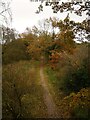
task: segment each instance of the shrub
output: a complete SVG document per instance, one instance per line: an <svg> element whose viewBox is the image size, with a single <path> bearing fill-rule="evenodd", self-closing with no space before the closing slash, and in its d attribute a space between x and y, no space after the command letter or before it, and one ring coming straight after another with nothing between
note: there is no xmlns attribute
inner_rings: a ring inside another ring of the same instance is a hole
<svg viewBox="0 0 90 120"><path fill-rule="evenodd" d="M57 66L55 66L55 71L56 75L59 85L60 90L63 90L66 94L70 94L72 92L77 92L83 88L90 87L89 74L90 72L89 67L90 65L88 57L88 48L87 44L82 44L78 46L77 46L76 50L75 50L73 55L71 55L69 54L64 52L61 54L60 55L61 58L59 60L57 64ZM81 51L84 50L83 52Z"/></svg>
<svg viewBox="0 0 90 120"><path fill-rule="evenodd" d="M89 75L88 70L88 63L86 59L83 64L84 65L80 65L82 66L78 69L68 74L68 77L67 75L64 81L64 84L66 88L66 89L69 93L72 92L76 92L82 89L83 88L90 87Z"/></svg>
<svg viewBox="0 0 90 120"><path fill-rule="evenodd" d="M3 52L2 56L3 64L6 64L21 60L25 60L29 58L27 53L26 52L26 47L23 41L21 40L16 40L14 41L13 41L7 44L8 45L3 45L2 48L2 54Z"/></svg>
<svg viewBox="0 0 90 120"><path fill-rule="evenodd" d="M85 88L87 89L84 88L80 90L77 94L73 93L72 93L68 96L65 97L62 101L60 105L61 111L62 109L61 113L63 118L69 118L67 117L72 118L89 118L89 113L88 112L90 108L90 103L89 105L90 97L89 96L90 88Z"/></svg>

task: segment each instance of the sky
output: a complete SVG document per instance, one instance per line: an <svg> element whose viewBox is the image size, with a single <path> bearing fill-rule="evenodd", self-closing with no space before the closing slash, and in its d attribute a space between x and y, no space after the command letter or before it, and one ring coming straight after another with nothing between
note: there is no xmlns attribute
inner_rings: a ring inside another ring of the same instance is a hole
<svg viewBox="0 0 90 120"><path fill-rule="evenodd" d="M56 17L60 19L64 19L67 15L67 13L60 13L58 12L57 14L53 13L52 9L50 8L52 7L46 7L45 5L44 10L44 11L39 14L37 14L35 13L40 3L41 2L30 2L30 0L12 0L11 6L10 6L11 8L13 21L12 19L12 27L16 29L17 31L21 33L24 32L27 27L31 28L32 27L35 25L35 27L38 23L38 21L42 21L43 19L52 17ZM70 17L71 19L77 21L75 22L82 21L84 20L86 16L84 15L81 17L78 16L74 14L70 14Z"/></svg>

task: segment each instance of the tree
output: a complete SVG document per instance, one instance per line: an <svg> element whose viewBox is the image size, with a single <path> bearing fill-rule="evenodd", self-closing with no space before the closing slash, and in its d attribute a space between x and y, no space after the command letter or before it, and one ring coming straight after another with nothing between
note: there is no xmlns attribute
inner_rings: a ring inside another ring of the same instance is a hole
<svg viewBox="0 0 90 120"><path fill-rule="evenodd" d="M60 1L54 1L56 2L52 1L45 1L45 5L47 6L51 6L52 9L54 13L61 12L61 13L64 12L68 11L73 12L76 14L81 16L83 11L87 11L86 14L90 15L90 14L89 10L90 11L89 7L90 9L90 2L88 0L84 1L86 0L78 0L80 1L72 0L64 2L64 0L62 1L58 2ZM40 5L39 5L37 13L41 13L39 12L43 11L43 4L42 6L43 1L42 0ZM76 6L79 5L78 9L77 10Z"/></svg>
<svg viewBox="0 0 90 120"><path fill-rule="evenodd" d="M2 43L4 44L8 44L10 42L15 40L17 35L17 34L15 29L11 29L8 27L2 26Z"/></svg>
<svg viewBox="0 0 90 120"><path fill-rule="evenodd" d="M68 12L75 13L77 15L82 16L83 12L89 17L86 19L87 24L86 28L85 28L88 33L87 38L89 41L90 39L89 40L90 26L90 1L88 0L84 1L86 0L77 0L79 1L75 0L72 0L64 2L64 0L60 1L54 1L56 2L52 1L53 2L49 1L45 1L45 6L51 6L51 7L53 11L53 13L56 13L61 12L59 13ZM43 11L43 5L44 7L43 2L42 0L41 3L42 4L40 4L36 13L39 13Z"/></svg>
<svg viewBox="0 0 90 120"><path fill-rule="evenodd" d="M15 40L7 44L3 44L2 47L2 56L3 64L7 64L17 62L15 61L25 60L29 59L29 57L26 50L27 48L27 47L24 42L24 41L21 40L23 39L19 39Z"/></svg>
<svg viewBox="0 0 90 120"><path fill-rule="evenodd" d="M4 23L9 24L12 19L12 16L10 6L11 0L1 0L0 3L0 20L1 18L0 22L3 24L6 24Z"/></svg>
<svg viewBox="0 0 90 120"><path fill-rule="evenodd" d="M10 4L12 0L0 0L0 41L2 44L4 40L3 39L4 35L5 36L4 32L5 26L9 26L12 20L12 15L10 7Z"/></svg>

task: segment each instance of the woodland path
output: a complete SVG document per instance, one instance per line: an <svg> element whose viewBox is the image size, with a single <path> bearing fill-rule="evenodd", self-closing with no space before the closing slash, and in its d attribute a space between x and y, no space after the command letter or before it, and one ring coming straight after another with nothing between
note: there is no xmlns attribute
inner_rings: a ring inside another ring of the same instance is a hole
<svg viewBox="0 0 90 120"><path fill-rule="evenodd" d="M44 71L44 67L41 63L40 70L40 79L41 85L43 89L42 92L43 90L43 96L44 102L47 108L48 119L49 118L58 118L58 116L56 106L52 96L49 90L47 79L45 79L46 75L45 77Z"/></svg>

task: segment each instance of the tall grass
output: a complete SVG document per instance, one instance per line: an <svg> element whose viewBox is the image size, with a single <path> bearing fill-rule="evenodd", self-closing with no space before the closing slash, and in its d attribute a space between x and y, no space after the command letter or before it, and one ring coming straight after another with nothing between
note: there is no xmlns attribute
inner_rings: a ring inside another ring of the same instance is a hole
<svg viewBox="0 0 90 120"><path fill-rule="evenodd" d="M43 95L41 86L39 84L39 76L38 71L39 73L38 66L38 62L34 63L29 61L19 61L19 62L11 64L5 65L3 67L3 85L2 89L3 95L3 118L16 118L14 119L21 118L27 118L36 117L40 117L44 115L45 115L45 110L44 112L45 106L43 100ZM42 108L40 107L43 106Z"/></svg>

